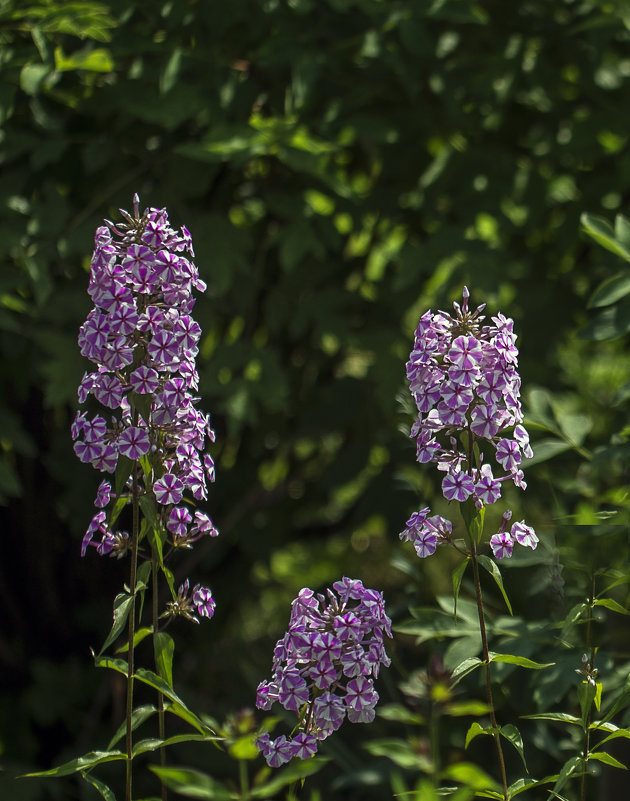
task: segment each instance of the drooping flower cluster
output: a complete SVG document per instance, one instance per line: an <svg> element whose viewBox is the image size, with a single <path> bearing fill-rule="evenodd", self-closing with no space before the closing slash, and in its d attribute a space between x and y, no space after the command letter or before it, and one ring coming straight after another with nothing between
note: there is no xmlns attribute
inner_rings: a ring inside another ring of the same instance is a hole
<svg viewBox="0 0 630 801"><path fill-rule="evenodd" d="M261 681L257 693L257 707L268 711L276 700L287 710L297 713L299 732L290 738L282 735L273 740L265 732L255 743L270 766L276 767L287 762L293 757L308 758L316 752L318 743L340 727L346 717L352 722L371 722L375 716L375 707L379 697L372 680L378 676L380 666L390 664L384 645L384 635L391 637L391 622L385 611L382 593L364 587L361 581L343 578L324 594L314 594L309 588L302 589L293 602L288 631L275 647L271 681Z"/></svg>
<svg viewBox="0 0 630 801"><path fill-rule="evenodd" d="M416 458L419 463L434 462L443 474L442 493L447 500L463 503L471 498L478 509L499 501L504 481L511 481L521 489L527 488L520 465L523 457L532 457L528 434L522 423L518 353L512 320L500 313L492 318L492 325L483 325L485 303L473 311L468 310L469 291L464 287L462 304L454 303L454 314L427 311L420 319L415 334L414 345L405 369L418 414L410 434L416 441ZM419 556L424 557L434 553L438 544L450 541L452 526L449 521L426 508L412 514L400 538L412 542ZM490 539L493 552L500 558L510 555L515 542L535 548L538 540L533 530L523 523L517 523L510 532L503 530Z"/></svg>
<svg viewBox="0 0 630 801"><path fill-rule="evenodd" d="M94 305L80 330L78 340L81 353L96 365L96 369L84 374L77 394L82 405L92 396L107 410L88 416L88 411L77 411L71 430L77 457L101 471L131 476L131 463L140 462L142 469L135 472L137 495L148 495L174 547L185 547L206 534L216 536L217 532L207 514L199 509L192 514L184 503L185 494L200 502L207 498L207 481L214 481L214 462L205 451L206 442L215 440L209 416L196 409L199 376L195 364L201 328L190 314L195 304L193 290L204 291L206 287L193 262L194 255L190 233L183 226L178 233L171 226L165 209L148 208L140 215L139 200L135 195L133 215L121 210L125 223L117 224L108 221L96 231L88 291ZM95 501L98 511L90 523L82 543L82 556L91 545L102 555L124 556L129 547L129 534L113 530L105 508L112 503L119 514L125 498L129 503L131 482L129 478L118 499L109 480L101 481Z"/></svg>

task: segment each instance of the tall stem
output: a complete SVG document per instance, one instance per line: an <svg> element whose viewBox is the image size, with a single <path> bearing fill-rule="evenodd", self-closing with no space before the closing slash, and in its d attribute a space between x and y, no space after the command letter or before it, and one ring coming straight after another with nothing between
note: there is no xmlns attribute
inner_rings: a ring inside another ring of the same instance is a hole
<svg viewBox="0 0 630 801"><path fill-rule="evenodd" d="M483 603L477 558L476 544L471 536L471 560L473 568L473 573L482 647L482 654L484 666L486 696L491 724L494 730L493 735L497 753L504 801L508 799L507 781L504 758L497 720L495 715L490 673L490 666L488 644Z"/></svg>
<svg viewBox="0 0 630 801"><path fill-rule="evenodd" d="M157 583L158 575L158 567L157 556L154 551L152 558L152 613L153 633L154 639L158 631L158 587ZM165 726L164 697L162 693L158 690L158 732L160 741L165 739ZM162 801L167 801L167 789L165 784L161 780L161 797ZM166 764L166 757L164 747L160 747L160 762L163 768ZM156 662L156 672L158 667Z"/></svg>
<svg viewBox="0 0 630 801"><path fill-rule="evenodd" d="M594 600L595 579L594 573L591 577L591 585L589 599L589 605L586 635L586 647L589 658L588 667L588 676L592 675L594 668L595 650L592 644L592 627ZM589 708L585 723L585 728L583 746L583 757L584 761L583 770L581 777L580 801L586 801L586 768L590 747L590 732L591 712Z"/></svg>
<svg viewBox="0 0 630 801"><path fill-rule="evenodd" d="M139 530L138 468L137 462L133 466L132 479L132 528L131 559L129 587L130 594L133 598L129 614L128 629L128 661L126 711L126 750L127 754L126 769L126 790L125 795L126 801L132 801L132 759L133 743L132 724L133 700L134 650L135 626L136 622L135 615L135 603Z"/></svg>

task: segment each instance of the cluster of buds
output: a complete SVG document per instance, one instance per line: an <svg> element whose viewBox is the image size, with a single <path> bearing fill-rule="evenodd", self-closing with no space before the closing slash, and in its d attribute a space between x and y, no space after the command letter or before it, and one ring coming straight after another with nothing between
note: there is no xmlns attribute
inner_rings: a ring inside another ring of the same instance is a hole
<svg viewBox="0 0 630 801"><path fill-rule="evenodd" d="M491 318L492 324L483 324L485 303L472 311L468 308L469 291L464 286L462 303L454 303L454 314L427 311L419 321L406 371L411 393L419 414L410 433L416 441L416 458L419 463L433 462L444 475L441 483L443 496L449 501L472 502L478 510L501 499L502 485L508 480L521 489L526 488L520 461L532 456L528 433L522 424L518 354L512 320L501 314ZM439 545L450 541L452 526L450 521L425 508L412 515L400 537L412 542L418 555L424 557L431 555ZM497 559L511 556L515 542L535 549L538 539L534 531L522 521L507 531L505 524L489 541Z"/></svg>
<svg viewBox="0 0 630 801"><path fill-rule="evenodd" d="M81 405L92 397L108 410L89 416L87 411L78 411L71 428L77 457L99 470L111 474L120 471L129 477L118 498L109 480L101 481L94 504L99 509L87 529L80 549L83 556L91 545L101 555L124 556L130 546L128 533L115 530L115 521L134 493L137 499L146 496L172 548L187 547L204 535L214 536L218 533L207 513L196 508L192 514L187 504L207 499L207 481L214 482L214 462L205 449L207 441L215 442L209 416L196 408L199 377L195 365L201 328L190 314L196 302L192 292L206 290L193 261L194 255L190 233L184 226L178 231L172 229L165 209L149 208L140 213L139 198L135 195L133 215L121 210L125 223L115 224L109 221L96 231L88 291L94 305L79 332L80 352L97 366L83 376L78 393Z"/></svg>
<svg viewBox="0 0 630 801"><path fill-rule="evenodd" d="M293 602L288 631L275 647L271 681L262 681L258 687L256 707L268 711L276 700L286 709L297 714L299 732L288 739L284 734L273 740L266 731L255 743L270 766L276 767L287 762L293 757L308 758L316 753L319 742L338 729L346 718L352 723L371 722L375 716L375 707L379 697L372 680L378 676L380 666L390 664L384 645L384 635L391 637L391 622L386 614L382 594L364 587L361 581L344 577L323 595L304 587Z"/></svg>

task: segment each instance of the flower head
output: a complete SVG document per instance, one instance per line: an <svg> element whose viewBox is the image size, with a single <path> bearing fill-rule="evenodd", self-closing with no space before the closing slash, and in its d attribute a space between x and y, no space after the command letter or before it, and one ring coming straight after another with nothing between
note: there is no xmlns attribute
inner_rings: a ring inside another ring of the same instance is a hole
<svg viewBox="0 0 630 801"><path fill-rule="evenodd" d="M365 588L361 581L343 578L324 594L316 594L307 588L302 589L293 602L288 631L276 644L271 681L261 681L257 693L257 707L269 710L275 701L298 715L300 731L289 740L284 734L272 741L267 732L255 742L270 766L279 766L294 757L306 758L316 753L318 741L326 738L341 725L346 716L351 722L370 722L373 718L378 696L373 684L381 665L390 665L383 643L385 635L391 637L391 623L385 611L382 594Z"/></svg>

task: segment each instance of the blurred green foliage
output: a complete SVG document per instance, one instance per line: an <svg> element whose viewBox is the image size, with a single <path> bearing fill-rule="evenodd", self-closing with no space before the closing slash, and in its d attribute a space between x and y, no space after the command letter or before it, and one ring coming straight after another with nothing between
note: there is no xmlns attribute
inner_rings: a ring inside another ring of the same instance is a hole
<svg viewBox="0 0 630 801"><path fill-rule="evenodd" d="M167 205L173 223L192 230L200 271L210 288L194 310L204 332L199 360L203 408L214 413L218 478L207 506L222 536L197 547L180 571L211 585L219 606L211 625L177 633L176 673L192 700L218 718L250 705L288 615L288 602L301 586L317 587L346 573L386 592L394 617L450 588L450 571L437 561L420 565L399 546L396 535L417 505L440 504L437 479L415 465L405 408L404 366L419 313L448 305L468 284L473 301L516 318L527 412L542 448L527 474L529 490L514 500L544 540L534 582L527 569L508 571L515 611L558 620L568 611L559 580L563 560L579 562L590 544L558 523L595 524L605 512L626 510L628 327L603 329L587 302L600 283L619 274L622 252L600 249L579 234L581 212L608 219L629 205L630 19L625 3L614 0L526 0L515 5L494 0L170 0L158 3L0 0L0 500L5 546L0 588L4 608L0 660L6 693L0 704L0 733L6 768L0 791L14 799L83 798L73 785L15 785L14 772L50 766L109 739L98 720L120 720L121 688L111 679L93 675L88 647L103 640L122 577L118 564L77 556L98 478L74 458L68 431L85 362L78 353L75 333L91 306L85 291L94 228L139 193L145 205ZM308 782L327 799L385 797L390 791L391 763L360 748L377 732L352 726L329 753L334 763ZM393 646L395 666L381 682L381 696L398 701L397 680L429 657L403 637ZM606 298L625 314L627 280L619 294L593 295L594 308ZM73 672L74 702L55 690ZM379 733L401 729L381 720Z"/></svg>

